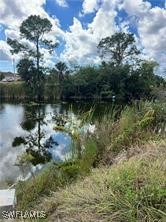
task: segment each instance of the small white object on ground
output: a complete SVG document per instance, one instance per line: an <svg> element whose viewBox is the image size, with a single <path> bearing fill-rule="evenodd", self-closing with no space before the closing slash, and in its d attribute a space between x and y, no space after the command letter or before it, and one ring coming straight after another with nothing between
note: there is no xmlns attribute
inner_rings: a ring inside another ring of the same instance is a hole
<svg viewBox="0 0 166 222"><path fill-rule="evenodd" d="M2 212L5 211L13 211L16 205L16 200L15 189L2 189L4 190L0 190L0 219L2 216Z"/></svg>

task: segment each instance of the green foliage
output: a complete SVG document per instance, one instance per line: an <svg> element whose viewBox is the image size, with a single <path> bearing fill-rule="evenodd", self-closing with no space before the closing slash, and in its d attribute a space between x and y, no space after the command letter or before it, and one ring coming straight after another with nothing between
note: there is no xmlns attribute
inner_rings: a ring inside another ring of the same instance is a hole
<svg viewBox="0 0 166 222"><path fill-rule="evenodd" d="M24 81L29 82L27 81L32 81L33 75L34 73L33 72L35 68L33 61L26 58L22 59L18 62L17 67L17 71L18 73Z"/></svg>
<svg viewBox="0 0 166 222"><path fill-rule="evenodd" d="M120 33L116 33L110 37L107 37L101 40L98 45L98 48L102 58L105 59L110 62L113 63L118 66L123 64L126 61L131 63L132 59L137 55L140 53L135 44L134 34L123 33L119 32Z"/></svg>
<svg viewBox="0 0 166 222"><path fill-rule="evenodd" d="M65 161L67 162L58 165L51 163L41 172L33 178L32 178L28 181L24 182L20 182L17 186L18 209L22 209L26 210L29 209L33 209L36 203L36 201L38 201L41 196L45 195L49 195L52 191L56 191L57 190L61 187L63 187L70 183L74 181L79 177L85 174L81 167L80 163L76 161Z"/></svg>
<svg viewBox="0 0 166 222"><path fill-rule="evenodd" d="M20 27L20 32L22 36L31 41L35 42L41 38L44 33L48 33L51 29L52 28L52 24L50 22L47 18L42 18L39 16L35 15L31 15L24 21L22 23Z"/></svg>
<svg viewBox="0 0 166 222"><path fill-rule="evenodd" d="M54 165L51 165L40 173L30 180L26 182L19 182L17 186L17 191L18 207L19 209L26 210L31 206L32 206L33 202L34 201L42 195L45 194L49 194L50 190L54 190L56 187L61 185L61 181L59 180L56 168Z"/></svg>
<svg viewBox="0 0 166 222"><path fill-rule="evenodd" d="M17 160L16 165L23 167L25 164L25 166L31 163L34 159L34 157L29 153L25 153L27 152L24 153L21 155L17 157Z"/></svg>
<svg viewBox="0 0 166 222"><path fill-rule="evenodd" d="M109 64L103 63L103 65L98 67L83 67L77 70L75 74L69 76L64 80L63 85L63 89L62 94L63 98L78 98L85 99L89 98L94 99L96 98L101 99L105 99L113 101L126 103L130 102L134 100L139 100L142 98L146 99L150 99L155 96L152 92L154 87L156 87L158 80L154 74L155 65L152 63L147 62L149 61L145 61L137 64L137 68L127 64L123 65L115 66L113 64Z"/></svg>
<svg viewBox="0 0 166 222"><path fill-rule="evenodd" d="M59 78L59 82L63 80L65 76L68 72L68 68L66 64L63 62L58 62L55 66L58 73Z"/></svg>
<svg viewBox="0 0 166 222"><path fill-rule="evenodd" d="M0 82L3 78L4 80L5 75L2 73L0 73Z"/></svg>
<svg viewBox="0 0 166 222"><path fill-rule="evenodd" d="M51 52L56 45L44 38L46 33L50 31L52 26L49 20L36 15L28 17L21 25L20 30L20 35L33 42L36 46L33 50L15 40L8 39L8 43L13 49L12 53L16 53L23 52L25 57L18 63L18 72L27 83L26 92L28 96L33 98L36 97L44 98L44 97L52 99L58 98L63 99L105 99L114 102L129 103L134 100L158 98L159 91L163 94L165 87L165 80L161 77L155 75L154 70L158 64L154 62L138 60L137 55L140 53L136 46L133 34L119 32L109 37L104 38L99 42L98 47L99 51L102 55L103 61L101 65L97 65L84 67L78 67L74 70L69 70L67 66L64 62L58 62L53 69L44 69L40 66L43 56L40 49L44 48ZM32 61L26 58L31 58L34 60Z"/></svg>
<svg viewBox="0 0 166 222"><path fill-rule="evenodd" d="M86 67L84 68L80 68L77 73L76 73L73 75L68 77L64 82L64 87L62 93L63 97L66 98L74 97L81 98L94 98L95 94L97 97L98 87L98 83L97 79L99 75L98 70L97 68L91 67Z"/></svg>
<svg viewBox="0 0 166 222"><path fill-rule="evenodd" d="M26 141L25 140L23 137L15 137L13 142L12 143L13 148L14 147L18 146L22 144L25 144Z"/></svg>
<svg viewBox="0 0 166 222"><path fill-rule="evenodd" d="M150 99L155 96L152 92L155 87L159 87L164 80L158 77L154 74L154 70L157 65L155 62L141 61L137 59L137 55L140 53L135 44L135 40L133 34L117 33L110 37L107 37L101 40L98 46L99 51L102 55L102 58L106 61L103 61L101 66L87 67L82 67L76 70L74 74L69 76L64 82L63 87L63 93L62 91L63 98L79 98L84 99L91 98L108 99L112 101L129 102L133 100L140 100L141 98Z"/></svg>
<svg viewBox="0 0 166 222"><path fill-rule="evenodd" d="M44 47L49 50L51 50L57 46L53 44L52 41L49 41L43 38L43 35L51 31L52 25L48 19L46 18L41 18L40 16L34 15L32 15L27 18L27 19L23 21L20 27L20 35L26 39L34 43L36 47L35 51L34 51L31 49L25 44L20 43L16 40L13 40L9 38L7 40L8 44L12 47L12 51L11 52L15 54L16 53L22 52L26 55L34 57L37 59L37 62L40 62L38 61L41 57L42 55L39 50L39 47Z"/></svg>
<svg viewBox="0 0 166 222"><path fill-rule="evenodd" d="M83 171L89 173L91 169L93 165L94 166L98 151L97 150L97 145L95 141L91 138L87 138L85 144L84 143L84 148L82 152L82 158L80 160L80 166Z"/></svg>
<svg viewBox="0 0 166 222"><path fill-rule="evenodd" d="M7 42L10 46L12 49L9 51L13 54L17 54L22 51L25 52L29 51L28 50L28 47L23 45L16 40L15 40L8 38L7 37Z"/></svg>

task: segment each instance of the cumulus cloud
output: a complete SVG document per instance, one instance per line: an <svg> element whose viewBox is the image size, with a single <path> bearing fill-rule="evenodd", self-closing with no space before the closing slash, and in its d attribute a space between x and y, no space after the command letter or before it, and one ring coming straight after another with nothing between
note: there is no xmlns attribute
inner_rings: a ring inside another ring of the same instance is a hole
<svg viewBox="0 0 166 222"><path fill-rule="evenodd" d="M12 145L13 140L15 136L20 135L20 136L25 135L25 132L24 132L19 124L23 121L23 108L10 105L5 106L1 108L6 110L4 112L8 117L8 121L12 124L6 124L7 121L5 117L1 119L0 130L0 176L0 181L9 180L14 180L20 173L19 168L15 166L15 164L18 154L20 154L23 150L24 146L21 146L17 148L13 148ZM12 113L12 109L14 110Z"/></svg>
<svg viewBox="0 0 166 222"><path fill-rule="evenodd" d="M55 1L59 6L64 7L68 7L67 1L65 0L55 0Z"/></svg>
<svg viewBox="0 0 166 222"><path fill-rule="evenodd" d="M74 25L70 26L70 31L68 32L66 32L65 37L66 45L65 50L61 57L62 59L67 61L68 60L72 63L80 63L84 64L84 62L86 63L88 59L89 64L90 63L93 63L94 57L96 57L96 46L93 34L88 31L90 30L83 29L81 22L78 19L74 18L73 20L73 24ZM85 59L86 56L86 61Z"/></svg>
<svg viewBox="0 0 166 222"><path fill-rule="evenodd" d="M65 49L62 55L61 54L61 58L72 63L86 64L90 64L99 63L100 61L97 51L97 46L100 40L105 37L111 35L117 31L117 27L115 22L115 18L117 14L113 6L114 1L113 0L111 4L109 0L105 0L100 7L96 13L96 14L92 22L87 25L87 28L84 28L79 20L75 18L73 20L73 25L69 27L69 32L68 30L65 34L65 38L66 44Z"/></svg>
<svg viewBox="0 0 166 222"><path fill-rule="evenodd" d="M160 65L160 71L166 69L166 59L165 61L166 55L166 24L166 10L157 7L150 9L148 13L139 21L138 26L138 30L141 42L146 51L148 55L158 62Z"/></svg>
<svg viewBox="0 0 166 222"><path fill-rule="evenodd" d="M0 23L5 25L5 26L14 28L19 27L21 23L28 15L35 14L39 14L43 16L46 16L47 14L44 10L42 6L46 3L46 0L23 0L12 1L10 0L1 0L0 3L0 9L1 7L0 14Z"/></svg>
<svg viewBox="0 0 166 222"><path fill-rule="evenodd" d="M4 62L7 61L11 61L12 64L12 61L13 57L16 61L17 60L19 59L19 55L15 55L13 56L10 51L11 48L10 47L7 43L6 41L2 40L0 40L0 61Z"/></svg>
<svg viewBox="0 0 166 222"><path fill-rule="evenodd" d="M160 73L166 68L166 64L165 60L166 56L166 43L165 45L166 39L166 11L164 8L154 7L149 3L151 2L140 0L135 0L134 2L131 0L125 0L122 5L122 8L128 13L129 19L129 23L134 22L138 32L138 36L140 41L140 43L144 49L144 53L149 56L149 58L156 60L159 64L160 65L159 69Z"/></svg>
<svg viewBox="0 0 166 222"><path fill-rule="evenodd" d="M91 13L98 9L100 1L101 0L94 0L88 1L90 0L84 0L82 7L83 9L83 13L86 14Z"/></svg>
<svg viewBox="0 0 166 222"><path fill-rule="evenodd" d="M133 0L135 1L129 0L124 0L122 4L122 6L129 15L141 16L145 14L151 7L151 6L150 2L141 0Z"/></svg>

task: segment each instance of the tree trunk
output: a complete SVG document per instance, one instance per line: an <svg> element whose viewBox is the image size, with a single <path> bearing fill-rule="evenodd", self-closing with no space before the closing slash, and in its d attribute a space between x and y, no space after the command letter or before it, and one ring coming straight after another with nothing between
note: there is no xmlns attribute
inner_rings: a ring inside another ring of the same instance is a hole
<svg viewBox="0 0 166 222"><path fill-rule="evenodd" d="M37 39L36 47L37 57L37 64L38 78L38 82L40 78L39 75L39 67L40 69L39 64L39 39Z"/></svg>
<svg viewBox="0 0 166 222"><path fill-rule="evenodd" d="M39 51L39 38L37 38L36 47L37 59L36 63L37 61L37 100L40 101L41 100L40 89L40 83L41 85L40 80L40 69L39 62L40 58Z"/></svg>

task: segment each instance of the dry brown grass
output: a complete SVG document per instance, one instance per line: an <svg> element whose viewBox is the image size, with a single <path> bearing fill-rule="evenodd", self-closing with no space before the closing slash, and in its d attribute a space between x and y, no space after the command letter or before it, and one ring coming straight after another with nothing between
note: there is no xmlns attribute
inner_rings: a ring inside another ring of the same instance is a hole
<svg viewBox="0 0 166 222"><path fill-rule="evenodd" d="M116 161L112 167L106 167L93 170L91 175L80 181L52 194L52 196L43 200L39 207L47 211L49 215L48 221L71 222L119 222L150 221L148 222L157 221L163 221L166 217L166 194L163 189L166 188L166 143L162 141L158 143L149 143L143 147L136 147L134 155L133 156L133 151L129 151L128 156L124 161Z"/></svg>

